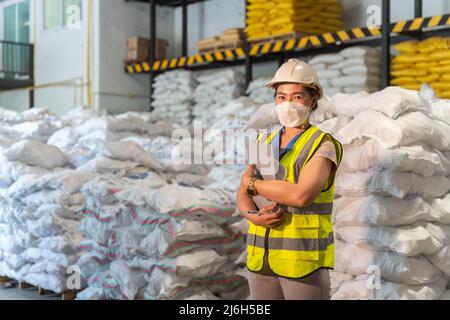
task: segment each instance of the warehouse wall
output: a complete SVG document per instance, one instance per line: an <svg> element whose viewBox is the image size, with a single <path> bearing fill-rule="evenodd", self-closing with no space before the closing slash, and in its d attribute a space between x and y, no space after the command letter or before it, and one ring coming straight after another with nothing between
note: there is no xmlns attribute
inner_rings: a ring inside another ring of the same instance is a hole
<svg viewBox="0 0 450 320"><path fill-rule="evenodd" d="M149 5L140 3L127 3L123 0L92 0L92 7L91 70L93 107L98 108L104 108L112 112L117 112L129 110L148 110L148 76L129 76L124 73L123 61L126 56L126 44L128 36L136 35L148 37ZM82 24L79 30L70 30L66 28L60 28L52 30L43 30L43 10L42 1L32 1L31 16L31 23L34 34L31 38L35 44L35 75L36 85L55 84L47 88L35 90L35 106L45 107L58 114L63 114L75 107L88 104L87 69L87 58L88 0L83 0L82 6ZM24 110L28 108L28 91L20 91L0 93L0 106L18 110ZM169 39L173 39L173 10L158 7L158 36ZM173 56L173 48L169 48L169 54Z"/></svg>
<svg viewBox="0 0 450 320"><path fill-rule="evenodd" d="M127 3L123 0L100 1L99 14L99 28L98 37L99 49L96 53L96 61L100 72L94 76L96 83L94 91L94 96L96 100L96 105L111 112L119 112L127 110L135 110L148 111L149 106L149 81L147 75L126 75L123 62L126 56L127 50L126 46L128 37L135 35L145 37L149 37L149 5L142 3ZM173 40L174 34L174 13L172 9L157 7L157 37ZM168 55L173 56L173 47L168 47Z"/></svg>
<svg viewBox="0 0 450 320"><path fill-rule="evenodd" d="M45 107L55 113L62 114L74 107L78 106L87 101L86 86L86 47L87 9L86 0L82 3L82 14L83 20L80 28L70 30L66 27L62 27L44 31L43 22L43 1L31 1L30 15L31 37L32 41L35 45L35 55L34 59L35 69L35 85L51 85L49 88L35 89L35 107ZM0 105L12 109L23 110L28 108L28 91L15 91L0 94Z"/></svg>

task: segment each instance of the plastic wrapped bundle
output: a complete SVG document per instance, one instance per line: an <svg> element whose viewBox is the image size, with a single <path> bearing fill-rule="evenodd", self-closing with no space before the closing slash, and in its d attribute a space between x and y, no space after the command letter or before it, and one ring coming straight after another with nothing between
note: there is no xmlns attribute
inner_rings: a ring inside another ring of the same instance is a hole
<svg viewBox="0 0 450 320"><path fill-rule="evenodd" d="M432 37L422 41L408 41L397 44L395 47L399 54L393 58L391 75L393 76L392 84L400 86L407 89L419 90L424 83L431 86L439 98L446 99L450 99L450 79L449 75L450 67L450 42L448 38Z"/></svg>
<svg viewBox="0 0 450 320"><path fill-rule="evenodd" d="M194 93L194 97L195 103L193 112L195 120L203 121L205 125L210 125L215 123L218 119L216 111L235 99L243 95L244 89L244 77L242 73L234 69L229 69L225 70L204 72L204 73L197 77L198 85Z"/></svg>
<svg viewBox="0 0 450 320"><path fill-rule="evenodd" d="M236 267L233 263L242 252L244 245L243 235L228 227L236 221L233 194L227 191L189 187L184 185L165 185L162 179L160 183L155 183L156 179L133 179L102 176L85 185L82 191L86 198L85 214L80 226L88 240L82 243L84 254L78 262L85 283L88 287L78 298L112 297L116 299L181 299L207 292L219 297L230 295L237 289L240 294L235 293L236 300L248 294L245 278L236 278ZM107 277L111 278L111 287L101 287L95 278Z"/></svg>
<svg viewBox="0 0 450 320"><path fill-rule="evenodd" d="M370 93L378 91L380 87L381 54L378 49L366 47L352 47L343 50L335 54L325 54L316 56L307 62L317 71L322 87L323 85L325 95L332 96L339 92L353 94L361 91Z"/></svg>
<svg viewBox="0 0 450 320"><path fill-rule="evenodd" d="M254 40L263 37L267 37L291 32L295 32L307 35L331 32L342 29L342 9L341 2L337 0L319 0L315 1L311 0L304 1L286 0L264 1L266 0L250 0L247 9L247 24L246 33L249 40Z"/></svg>
<svg viewBox="0 0 450 320"><path fill-rule="evenodd" d="M269 82L272 79L268 78L260 78L251 82L248 87L246 92L248 96L256 102L259 103L264 104L269 103L274 101L274 90L269 88L265 87L265 84Z"/></svg>
<svg viewBox="0 0 450 320"><path fill-rule="evenodd" d="M152 105L154 109L153 113L176 124L187 125L191 123L192 117L192 105L194 89L196 84L193 76L190 71L182 70L176 70L161 74L155 78L153 101Z"/></svg>
<svg viewBox="0 0 450 320"><path fill-rule="evenodd" d="M449 128L446 123L430 119L430 103L417 92L396 87L390 87L377 93L339 94L330 99L335 113L340 117L345 117L346 123L334 135L344 146L344 156L335 181L335 192L338 197L335 201L333 211L335 238L335 271L332 275L332 299L440 299L444 292L449 273L448 238L450 215L448 194L450 189L449 175L448 140Z"/></svg>

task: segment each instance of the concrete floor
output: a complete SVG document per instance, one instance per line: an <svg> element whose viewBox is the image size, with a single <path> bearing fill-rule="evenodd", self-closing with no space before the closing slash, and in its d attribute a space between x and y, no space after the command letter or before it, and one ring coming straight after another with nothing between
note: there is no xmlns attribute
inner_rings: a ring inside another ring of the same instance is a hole
<svg viewBox="0 0 450 320"><path fill-rule="evenodd" d="M38 293L37 288L26 289L20 290L17 288L12 287L10 288L0 287L0 300L61 300L61 298L56 296L39 296Z"/></svg>

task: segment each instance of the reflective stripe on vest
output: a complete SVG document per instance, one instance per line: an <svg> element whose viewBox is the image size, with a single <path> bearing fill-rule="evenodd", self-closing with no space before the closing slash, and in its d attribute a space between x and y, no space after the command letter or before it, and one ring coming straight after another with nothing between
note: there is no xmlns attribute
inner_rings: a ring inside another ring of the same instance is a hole
<svg viewBox="0 0 450 320"><path fill-rule="evenodd" d="M248 255L247 266L252 271L260 271L263 265L264 256L267 255L267 260L272 271L277 275L292 278L298 278L303 277L322 267L332 268L334 264L334 243L331 216L334 195L334 175L329 178L327 187L308 207L300 208L281 206L284 210L283 225L270 229L254 225L249 221L247 244ZM301 172L321 144L324 138L328 137L335 144L338 166L342 158L342 146L332 136L321 131L316 126L310 126L300 137L294 145L293 149L287 153L280 161L280 168L276 176L278 180L284 180L294 183L298 183ZM276 131L269 136L263 143L270 144L272 140L280 131ZM260 135L259 140L264 137Z"/></svg>

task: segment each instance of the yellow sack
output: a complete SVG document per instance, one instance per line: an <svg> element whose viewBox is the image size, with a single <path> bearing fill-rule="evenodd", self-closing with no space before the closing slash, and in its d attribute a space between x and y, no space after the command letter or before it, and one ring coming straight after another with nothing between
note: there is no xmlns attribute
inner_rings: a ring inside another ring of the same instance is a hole
<svg viewBox="0 0 450 320"><path fill-rule="evenodd" d="M450 82L435 82L430 84L433 89L438 90L446 91L450 90Z"/></svg>
<svg viewBox="0 0 450 320"><path fill-rule="evenodd" d="M443 60L439 61L440 65L449 65L450 64L450 60Z"/></svg>
<svg viewBox="0 0 450 320"><path fill-rule="evenodd" d="M337 1L335 0L318 0L317 2L321 4L334 5L340 2Z"/></svg>
<svg viewBox="0 0 450 320"><path fill-rule="evenodd" d="M342 12L342 6L339 4L335 5L330 5L325 8L325 11L328 12L338 14L340 14L341 16Z"/></svg>
<svg viewBox="0 0 450 320"><path fill-rule="evenodd" d="M342 19L342 18L341 14L337 13L329 12L325 11L321 11L323 12L318 13L318 17L328 19L333 19L341 21Z"/></svg>
<svg viewBox="0 0 450 320"><path fill-rule="evenodd" d="M418 50L419 52L429 54L427 53L432 53L437 50L442 49L446 49L448 48L448 44L447 39L439 37L432 37L422 41L418 44Z"/></svg>
<svg viewBox="0 0 450 320"><path fill-rule="evenodd" d="M291 32L294 32L295 30L293 26L287 26L289 27L279 28L278 28L271 30L271 35L279 35Z"/></svg>
<svg viewBox="0 0 450 320"><path fill-rule="evenodd" d="M282 17L269 21L268 25L271 26L273 26L281 24L287 24L292 23L292 21L293 19L289 17Z"/></svg>
<svg viewBox="0 0 450 320"><path fill-rule="evenodd" d="M406 69L393 70L391 71L391 75L395 77L410 77L421 76L425 76L429 73L425 70L418 70L410 68L404 68Z"/></svg>
<svg viewBox="0 0 450 320"><path fill-rule="evenodd" d="M418 83L417 79L413 77L400 77L392 80L391 83L397 85L401 86L407 84L411 84Z"/></svg>
<svg viewBox="0 0 450 320"><path fill-rule="evenodd" d="M422 83L431 83L437 81L440 77L440 75L438 74L428 74L430 75L422 76L417 76L416 79Z"/></svg>
<svg viewBox="0 0 450 320"><path fill-rule="evenodd" d="M394 46L396 50L403 54L413 54L417 52L418 51L417 46L419 42L414 40L412 41L408 41L402 42Z"/></svg>
<svg viewBox="0 0 450 320"><path fill-rule="evenodd" d="M391 70L396 70L407 69L414 68L414 65L409 63L392 63L391 66Z"/></svg>
<svg viewBox="0 0 450 320"><path fill-rule="evenodd" d="M341 27L343 23L342 20L336 19L328 19L324 21L323 22L324 25L335 26ZM317 24L317 21L316 22Z"/></svg>
<svg viewBox="0 0 450 320"><path fill-rule="evenodd" d="M247 17L250 18L255 18L260 17L265 15L265 11L263 10L253 10L255 11L250 11L247 13Z"/></svg>
<svg viewBox="0 0 450 320"><path fill-rule="evenodd" d="M445 73L450 73L450 65L443 65L441 66L433 67L429 69L429 72L432 73L436 73L440 74Z"/></svg>
<svg viewBox="0 0 450 320"><path fill-rule="evenodd" d="M257 3L253 4L252 4L248 6L247 7L247 11L257 11L262 9L261 3Z"/></svg>
<svg viewBox="0 0 450 320"><path fill-rule="evenodd" d="M276 8L280 10L278 11L289 10L304 10L311 6L311 3L301 2L297 3L281 3L276 5Z"/></svg>
<svg viewBox="0 0 450 320"><path fill-rule="evenodd" d="M445 90L447 91L443 91L438 94L438 97L444 99L450 99L450 90Z"/></svg>
<svg viewBox="0 0 450 320"><path fill-rule="evenodd" d="M405 84L401 85L402 88L412 90L420 90L420 89L422 85L421 83L408 83L410 84ZM392 81L391 82L392 84Z"/></svg>
<svg viewBox="0 0 450 320"><path fill-rule="evenodd" d="M420 54L416 54L412 55L399 55L395 57L394 56L393 62L396 63L417 63L424 62L428 61L428 57L424 55Z"/></svg>
<svg viewBox="0 0 450 320"><path fill-rule="evenodd" d="M429 59L432 61L439 61L446 60L450 60L450 50L443 50L441 51L437 51L429 55Z"/></svg>
<svg viewBox="0 0 450 320"><path fill-rule="evenodd" d="M442 76L441 74L440 81L441 82L450 82L450 74L443 74Z"/></svg>
<svg viewBox="0 0 450 320"><path fill-rule="evenodd" d="M270 33L257 33L259 34L254 34L248 37L249 42L250 41L255 40L260 38L269 37L270 35Z"/></svg>
<svg viewBox="0 0 450 320"><path fill-rule="evenodd" d="M416 63L414 66L415 69L420 70L424 70L428 72L430 68L439 66L440 65L434 62L422 62L420 63Z"/></svg>

